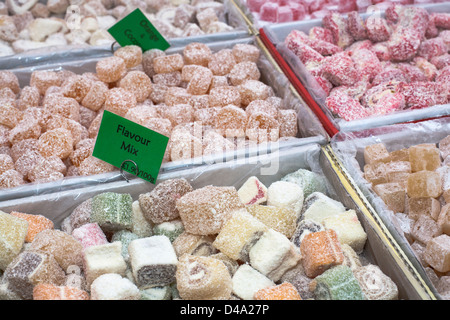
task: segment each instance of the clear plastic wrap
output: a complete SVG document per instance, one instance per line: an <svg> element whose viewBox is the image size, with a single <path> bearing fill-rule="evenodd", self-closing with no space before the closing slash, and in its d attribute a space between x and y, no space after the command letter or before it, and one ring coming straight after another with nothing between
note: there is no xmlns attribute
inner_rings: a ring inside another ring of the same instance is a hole
<svg viewBox="0 0 450 320"><path fill-rule="evenodd" d="M401 223L395 215L393 211L388 209L384 202L373 190L371 185L364 177L363 170L365 162L364 159L364 147L378 143L384 143L388 151L398 150L422 143L437 143L450 134L450 119L446 117L439 119L431 120L415 123L403 124L399 124L352 132L341 132L335 135L331 140L331 146L333 151L341 162L355 184L361 191L405 252L425 279L428 279L431 288L433 287L422 265L413 251L401 228Z"/></svg>
<svg viewBox="0 0 450 320"><path fill-rule="evenodd" d="M398 111L380 116L373 116L356 120L347 121L334 115L325 103L327 95L315 79L296 55L285 46L284 41L288 34L293 30L298 30L307 33L314 27L322 26L322 19L316 19L314 20L286 23L274 25L267 25L263 27L264 32L268 38L276 47L276 49L289 66L292 71L300 81L302 86L305 88L319 106L324 115L331 121L338 131L356 131L386 125L445 116L450 114L450 104L432 106L420 109L410 109ZM450 10L448 3L417 5L426 9L431 13L436 12L449 12ZM360 14L363 19L367 19L371 13ZM381 17L384 17L384 12L381 12Z"/></svg>
<svg viewBox="0 0 450 320"><path fill-rule="evenodd" d="M360 258L376 265L397 284L400 299L430 299L416 284L417 280L405 274L403 267L397 265L388 244L383 241L383 236L371 229L369 220L358 208L348 195L335 175L330 163L324 155L321 146L317 144L310 144L281 150L275 153L257 156L245 159L238 159L224 163L198 167L180 171L163 173L158 178L157 184L168 179L179 178L185 178L191 184L194 189L210 185L221 186L233 186L239 189L249 177L256 176L266 187L279 180L286 175L301 169L307 169L324 177L328 195L332 198L341 202L349 209L355 210L361 223L367 234L367 240ZM106 192L129 193L134 200L141 194L150 191L156 186L140 179L133 179L128 182L120 181L66 191L57 192L47 195L38 195L30 197L0 202L0 210L7 212L16 211L37 214L43 214L54 221L55 228L59 228L64 221L78 205L98 194Z"/></svg>
<svg viewBox="0 0 450 320"><path fill-rule="evenodd" d="M275 68L267 52L259 45L254 37L212 43L208 45L214 52L224 48L229 48L238 43L254 44L260 47L261 51L260 59L257 63L261 73L261 81L271 86L276 96L282 98L284 108L297 111L298 129L298 135L294 138L283 139L272 143L253 146L249 145L239 145L233 152L164 163L161 168L161 172L170 171L201 165L205 163L218 163L242 157L247 157L252 155L269 153L281 149L311 143L324 143L328 141L327 135L316 116L295 94L284 74ZM116 172L87 177L67 177L60 181L40 184L28 184L14 188L1 190L0 201L14 198L46 193L99 183L118 180L122 177L117 170ZM21 87L28 85L31 74L34 70L51 70L56 71L64 69L72 71L78 74L95 71L96 62L100 59L98 56L75 61L58 61L54 63L49 62L32 67L11 70L17 75ZM183 47L175 47L167 49L166 54L182 52Z"/></svg>

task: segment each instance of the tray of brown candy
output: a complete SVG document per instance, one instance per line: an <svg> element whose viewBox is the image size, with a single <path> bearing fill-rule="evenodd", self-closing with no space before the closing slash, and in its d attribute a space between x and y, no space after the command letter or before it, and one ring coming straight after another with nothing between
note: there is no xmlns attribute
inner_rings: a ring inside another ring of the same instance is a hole
<svg viewBox="0 0 450 320"><path fill-rule="evenodd" d="M386 224L397 237L423 274L427 275L429 280L443 299L449 299L449 284L448 280L450 248L448 201L450 175L448 169L450 124L449 117L412 124L402 124L350 133L339 133L332 139L331 146L353 179Z"/></svg>
<svg viewBox="0 0 450 320"><path fill-rule="evenodd" d="M0 30L0 69L8 69L18 67L29 66L58 59L63 60L86 57L90 55L106 55L115 41L107 30L113 25L137 8L141 10L155 27L172 46L183 46L194 41L209 42L242 38L249 36L247 24L235 6L227 0L210 0L206 1L190 0L183 1L171 0L126 1L118 0L89 0L70 1L64 0L29 0L25 1L9 0L0 4L1 25Z"/></svg>
<svg viewBox="0 0 450 320"><path fill-rule="evenodd" d="M139 47L131 46L118 49L108 57L95 58L41 65L37 67L1 71L3 103L0 107L1 166L0 185L2 189L1 199L48 192L81 184L89 184L121 179L118 169L91 156L104 108L105 109L170 137L161 171L208 163L221 162L254 154L272 152L298 144L324 143L326 135L320 123L303 102L295 96L283 74L275 69L265 52L252 38L209 44L193 43L183 48L171 48L165 52L155 49L143 53Z"/></svg>
<svg viewBox="0 0 450 320"><path fill-rule="evenodd" d="M337 131L355 131L385 125L449 115L448 92L448 61L449 7L447 3L439 3L419 6L401 5L393 4L384 10L369 11L365 13L351 12L347 14L335 12L328 14L321 19L264 26L264 32L295 76L298 90L307 92L317 105L317 113L323 114Z"/></svg>
<svg viewBox="0 0 450 320"><path fill-rule="evenodd" d="M8 235L5 239L8 250L0 254L0 270L4 271L0 284L0 299L57 299L63 297L82 300L140 299L153 300L255 300L278 299L301 300L386 300L431 298L417 284L409 271L396 263L397 259L379 232L371 227L371 222L348 197L337 180L319 144L311 144L282 150L278 153L254 157L245 162L240 160L161 174L155 185L140 179L121 181L78 189L0 202L0 230Z"/></svg>

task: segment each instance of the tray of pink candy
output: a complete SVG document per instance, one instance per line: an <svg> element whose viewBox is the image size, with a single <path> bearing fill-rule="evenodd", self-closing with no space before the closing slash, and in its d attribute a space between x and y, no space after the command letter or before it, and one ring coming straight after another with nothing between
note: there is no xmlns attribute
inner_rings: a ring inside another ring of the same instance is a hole
<svg viewBox="0 0 450 320"><path fill-rule="evenodd" d="M121 178L118 169L92 156L92 152L104 109L170 137L161 169L163 171L205 164L212 164L259 153L270 153L299 144L325 143L327 135L317 118L302 101L297 98L283 73L278 72L252 37L233 41L217 42L213 44L192 43L184 48L171 48L166 51L154 49L143 53L139 46L120 47L108 56L45 64L31 68L0 71L5 102L0 107L1 166L0 174L1 198L5 199L66 189L83 184L89 185Z"/></svg>
<svg viewBox="0 0 450 320"><path fill-rule="evenodd" d="M1 240L10 250L0 252L0 269L4 271L0 284L0 299L36 300L66 298L81 300L210 300L217 299L260 300L271 299L308 300L367 300L428 299L432 298L417 283L412 271L396 263L396 254L384 238L346 194L318 143L283 150L278 153L255 157L244 163L238 160L176 172L162 173L155 186L142 180L121 181L51 194L0 202L0 231L8 236Z"/></svg>
<svg viewBox="0 0 450 320"><path fill-rule="evenodd" d="M281 60L295 76L291 77L299 91L306 92L318 106L318 111L339 131L352 131L384 125L431 118L448 115L450 111L448 100L449 48L450 22L449 5L445 3L419 6L390 5L385 11L375 11L363 14L352 12L348 14L332 13L320 20L265 26L262 30L266 38L276 49Z"/></svg>
<svg viewBox="0 0 450 320"><path fill-rule="evenodd" d="M208 42L247 37L249 35L247 23L234 4L227 0L182 0L115 1L109 0L105 1L95 0L90 3L83 1L51 0L29 0L23 1L9 0L4 3L0 3L0 12L2 19L0 38L0 69L5 69L50 62L58 59L62 60L71 59L77 56L87 56L108 51L115 40L107 30L138 7L155 27L172 46L183 46L194 41Z"/></svg>
<svg viewBox="0 0 450 320"><path fill-rule="evenodd" d="M350 133L342 132L337 134L332 138L331 145L335 153L357 185L384 222L409 254L416 265L429 279L443 299L450 299L449 281L445 275L450 271L450 214L449 210L450 196L450 173L448 165L450 158L450 118L445 117L440 119L368 129Z"/></svg>

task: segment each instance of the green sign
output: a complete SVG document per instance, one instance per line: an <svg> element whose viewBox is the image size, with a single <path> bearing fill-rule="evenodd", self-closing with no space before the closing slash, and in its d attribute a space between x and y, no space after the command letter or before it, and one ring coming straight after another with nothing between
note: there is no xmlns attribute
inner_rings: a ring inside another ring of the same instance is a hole
<svg viewBox="0 0 450 320"><path fill-rule="evenodd" d="M143 52L151 49L156 49L165 50L171 46L169 44L142 12L139 8L136 9L107 30L122 47L129 45L136 45L142 48Z"/></svg>
<svg viewBox="0 0 450 320"><path fill-rule="evenodd" d="M93 156L136 176L154 184L157 178L162 162L169 139L169 138L136 123L105 110L102 119L95 145L93 152Z"/></svg>

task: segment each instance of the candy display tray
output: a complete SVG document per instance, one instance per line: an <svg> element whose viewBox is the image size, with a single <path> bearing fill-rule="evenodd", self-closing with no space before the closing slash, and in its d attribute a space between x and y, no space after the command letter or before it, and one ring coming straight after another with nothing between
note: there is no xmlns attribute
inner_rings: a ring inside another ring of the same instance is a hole
<svg viewBox="0 0 450 320"><path fill-rule="evenodd" d="M311 144L280 150L276 155L275 153L243 159L237 159L232 161L211 166L203 166L176 172L167 172L160 175L157 183L174 178L186 178L195 189L210 185L240 187L250 176L257 176L262 183L267 186L274 182L279 180L284 176L301 168L310 170L325 177L329 196L340 201L349 209L355 210L361 223L367 234L367 240L362 254L365 260L376 265L397 284L400 299L410 300L423 299L427 300L432 298L423 287L419 286L420 279L416 278L414 271L409 269L405 262L397 257L399 253L391 249L392 244L384 241L385 236L372 226L371 218L365 215L354 202L340 182L321 145L317 144ZM7 212L16 211L44 215L54 221L55 228L59 228L64 219L82 202L100 193L106 192L129 193L135 201L140 194L152 191L154 185L139 179L133 179L128 182L120 181L55 193L48 195L41 195L0 202L0 210Z"/></svg>
<svg viewBox="0 0 450 320"><path fill-rule="evenodd" d="M331 140L330 145L333 151L347 172L353 183L360 191L367 201L369 206L374 210L394 237L415 267L418 271L429 284L432 288L431 282L428 278L423 267L417 258L399 226L393 216L393 212L389 210L383 201L372 189L370 184L363 178L364 156L364 148L369 145L381 142L385 144L388 151L398 150L404 148L423 143L437 143L450 134L450 117L443 117L443 118L424 121L416 123L397 124L389 126L368 129L355 132L341 132L335 135Z"/></svg>
<svg viewBox="0 0 450 320"><path fill-rule="evenodd" d="M308 33L311 28L322 25L322 19L317 19L313 20L267 25L260 29L260 34L261 38L274 56L274 58L289 78L302 97L321 120L328 133L332 136L340 131L356 131L386 125L442 117L450 114L450 104L432 106L421 109L399 111L381 116L377 116L351 121L347 121L332 114L325 104L326 98L321 90L317 90L318 86L317 82L305 68L301 60L285 46L284 41L288 34L293 30L299 30ZM434 4L423 5L419 5L431 12L450 12L450 2ZM371 14L361 14L364 20ZM384 11L380 14L384 17Z"/></svg>
<svg viewBox="0 0 450 320"><path fill-rule="evenodd" d="M277 70L264 48L257 43L255 37L212 43L208 45L214 52L224 48L229 48L238 43L248 43L257 45L261 50L261 57L257 63L261 74L261 80L272 87L276 95L282 98L286 108L297 110L299 131L298 136L290 139L267 144L261 144L253 147L244 146L232 152L205 157L198 157L187 160L164 163L160 172L171 171L207 164L218 163L234 159L253 155L269 153L281 149L305 144L314 143L324 144L328 141L328 137L317 116L296 95L288 80L282 72ZM57 181L39 184L28 184L14 188L0 190L0 201L16 198L20 198L38 194L48 193L107 182L122 180L123 177L118 170L114 172L84 177L70 177ZM86 72L95 72L95 64L101 58L93 57L75 61L71 61L42 64L31 68L24 68L11 70L17 75L21 87L28 85L31 74L34 70L52 70L56 71L64 69L80 74ZM166 54L180 53L184 48L173 48L166 50Z"/></svg>
<svg viewBox="0 0 450 320"><path fill-rule="evenodd" d="M48 63L53 63L57 61L65 62L94 57L99 57L108 56L113 49L113 46L118 46L117 42L110 45L102 45L98 46L84 45L70 45L62 47L58 46L31 50L13 55L0 57L0 70L39 66ZM206 43L229 40L244 38L250 36L249 26L241 12L231 0L213 0L224 4L224 22L233 27L235 30L210 34L195 36L174 38L166 39L172 47L183 47L192 42L199 42ZM48 0L40 0L39 2L46 4Z"/></svg>

